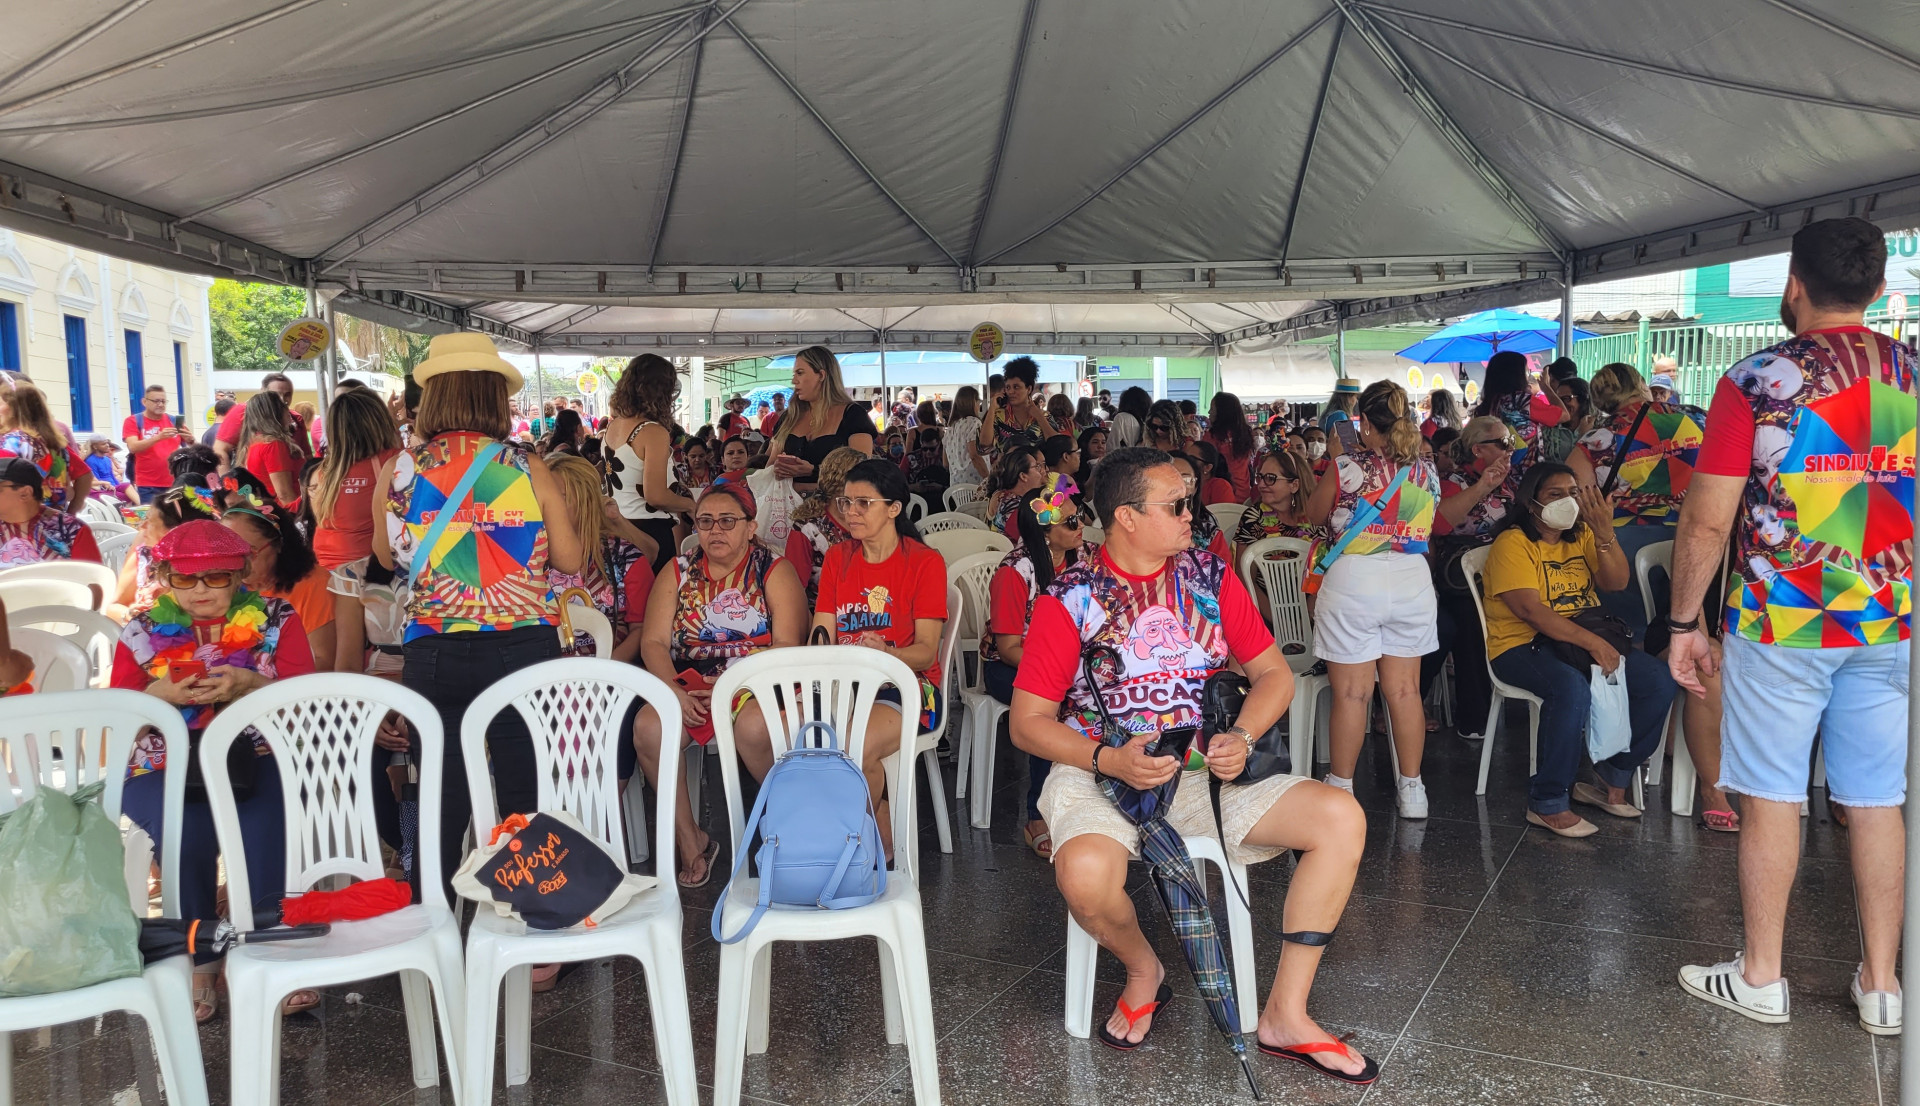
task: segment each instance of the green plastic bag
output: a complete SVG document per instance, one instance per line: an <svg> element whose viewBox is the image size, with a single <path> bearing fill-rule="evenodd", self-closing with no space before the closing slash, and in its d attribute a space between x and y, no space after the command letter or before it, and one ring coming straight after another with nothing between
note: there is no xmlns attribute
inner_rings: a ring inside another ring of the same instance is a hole
<svg viewBox="0 0 1920 1106"><path fill-rule="evenodd" d="M97 801L105 785L97 782L70 794L41 786L0 824L0 996L21 996L63 991L139 974L143 968L138 946L139 923L127 897L121 834Z"/></svg>

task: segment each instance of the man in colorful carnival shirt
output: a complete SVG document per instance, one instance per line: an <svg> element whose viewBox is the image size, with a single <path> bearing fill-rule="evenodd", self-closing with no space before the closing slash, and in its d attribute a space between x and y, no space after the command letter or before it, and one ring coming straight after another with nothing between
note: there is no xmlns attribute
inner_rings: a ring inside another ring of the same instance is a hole
<svg viewBox="0 0 1920 1106"><path fill-rule="evenodd" d="M1824 749L1830 799L1848 808L1852 859L1865 952L1850 989L1864 1029L1877 1035L1901 1032L1901 994L1894 968L1902 926L1903 860L1915 420L1914 350L1862 326L1863 312L1884 291L1885 243L1880 229L1860 218L1815 222L1795 233L1781 316L1793 337L1735 364L1718 384L1676 539L1670 666L1676 681L1697 695L1717 661L1700 623L1702 598L1737 522L1736 551L1725 616L1721 787L1744 795L1739 852L1746 948L1729 963L1681 968L1680 982L1689 993L1762 1022L1789 1020L1789 992L1782 970L1784 918L1795 875L1815 730Z"/></svg>
<svg viewBox="0 0 1920 1106"><path fill-rule="evenodd" d="M1128 982L1100 1037L1113 1048L1131 1049L1151 1032L1153 1012L1169 997L1165 970L1142 932L1125 886L1128 861L1139 854L1139 832L1099 787L1103 775L1137 789L1159 787L1182 769L1179 759L1146 755L1145 746L1163 730L1197 725L1202 683L1233 660L1253 684L1235 726L1215 736L1206 751L1208 770L1225 781L1240 775L1254 734L1266 731L1285 710L1292 693L1292 676L1240 580L1214 554L1190 548L1190 501L1180 472L1161 451L1136 447L1114 451L1101 461L1092 497L1108 543L1099 555L1065 568L1035 602L1010 708L1011 737L1022 750L1054 762L1039 805L1052 837L1056 880L1075 920L1127 966ZM1284 920L1292 930L1257 1028L1258 1047L1347 1082L1372 1082L1379 1066L1356 1051L1334 1042L1306 1013L1307 998L1323 948L1345 907L1364 844L1364 816L1352 796L1315 781L1283 775L1220 790L1227 853L1242 864L1271 859L1290 848L1304 851L1288 889ZM1217 836L1206 778L1197 772L1182 779L1166 820L1181 837ZM1114 650L1121 670L1102 678L1101 694L1116 725L1132 735L1124 744L1102 743L1100 716L1080 660L1095 647Z"/></svg>

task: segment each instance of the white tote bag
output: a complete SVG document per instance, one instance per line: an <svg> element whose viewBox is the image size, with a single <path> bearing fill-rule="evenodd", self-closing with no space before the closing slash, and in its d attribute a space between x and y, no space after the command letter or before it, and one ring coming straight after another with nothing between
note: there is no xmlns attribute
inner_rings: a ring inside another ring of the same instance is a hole
<svg viewBox="0 0 1920 1106"><path fill-rule="evenodd" d="M1587 729L1587 744L1590 758L1597 764L1628 749L1632 738L1624 657L1611 676L1598 665L1591 666L1589 723Z"/></svg>
<svg viewBox="0 0 1920 1106"><path fill-rule="evenodd" d="M782 477L771 466L749 473L748 486L756 501L757 540L777 556L784 555L792 527L791 516L804 497L794 489L792 479Z"/></svg>

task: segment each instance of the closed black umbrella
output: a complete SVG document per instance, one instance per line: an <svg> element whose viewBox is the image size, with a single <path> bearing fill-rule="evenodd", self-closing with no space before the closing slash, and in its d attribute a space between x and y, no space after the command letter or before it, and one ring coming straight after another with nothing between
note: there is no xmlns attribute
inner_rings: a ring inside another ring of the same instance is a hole
<svg viewBox="0 0 1920 1106"><path fill-rule="evenodd" d="M206 963L224 954L236 944L274 942L316 938L327 934L332 926L326 923L245 931L239 931L227 919L186 919L142 918L138 946L146 964L180 955L193 955L197 963Z"/></svg>

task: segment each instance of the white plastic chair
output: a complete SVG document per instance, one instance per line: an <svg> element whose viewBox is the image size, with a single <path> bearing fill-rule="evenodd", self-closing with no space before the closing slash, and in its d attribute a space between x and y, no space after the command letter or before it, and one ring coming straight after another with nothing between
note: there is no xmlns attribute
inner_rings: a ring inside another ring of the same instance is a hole
<svg viewBox="0 0 1920 1106"><path fill-rule="evenodd" d="M97 779L106 781L100 804L110 820L119 823L126 772L134 739L144 726L160 730L169 750L179 750L180 770L166 774L163 797L161 865L162 917L179 918L179 855L189 739L180 711L153 697L127 690L38 693L9 702L0 729L0 765L10 760L22 790L37 784L70 792ZM141 974L64 992L26 997L0 998L0 1103L11 1103L12 1033L56 1025L119 1010L137 1013L151 1034L170 1106L204 1106L209 1100L191 997L191 958L181 955L148 965ZM14 787L0 785L0 812L15 808ZM55 745L63 753L56 766Z"/></svg>
<svg viewBox="0 0 1920 1106"><path fill-rule="evenodd" d="M454 1101L462 1101L460 1057L464 1011L464 975L460 931L442 890L440 811L444 771L443 732L439 714L423 696L387 680L358 674L321 673L277 681L232 703L206 728L199 755L227 877L230 919L241 931L254 928L245 839L241 831L227 771L227 750L249 726L261 733L276 760L283 795L287 857L284 892L297 895L336 877L365 880L385 877L372 801L374 737L389 710L412 723L420 742L417 864L424 901L371 919L334 923L330 935L312 940L236 947L225 957L230 1006L231 1102L271 1106L279 1101L281 1001L295 991L399 973L416 1087L439 1083L434 1038L435 1007Z"/></svg>
<svg viewBox="0 0 1920 1106"><path fill-rule="evenodd" d="M102 562L117 577L139 536L136 532L130 530L125 533L118 533L99 538L97 543L100 551Z"/></svg>
<svg viewBox="0 0 1920 1106"><path fill-rule="evenodd" d="M110 521L100 520L83 520L92 532L97 541L112 536L133 533L134 528L119 520Z"/></svg>
<svg viewBox="0 0 1920 1106"><path fill-rule="evenodd" d="M971 514L955 511L951 511L929 515L916 521L916 526L923 535L930 535L946 531L961 529L987 530L985 522Z"/></svg>
<svg viewBox="0 0 1920 1106"><path fill-rule="evenodd" d="M684 554L692 552L698 548L698 534L695 532L687 535L681 542L679 546L679 553Z"/></svg>
<svg viewBox="0 0 1920 1106"><path fill-rule="evenodd" d="M1505 700L1514 699L1527 703L1529 718L1529 777L1537 771L1537 743L1542 701L1538 696L1501 680L1493 671L1489 658L1488 671L1493 693L1482 747L1476 795L1485 795L1497 728L1503 719ZM1464 553L1461 561L1464 575L1473 598L1483 640L1486 634L1485 602L1482 592L1484 567L1492 546L1484 545Z"/></svg>
<svg viewBox="0 0 1920 1106"><path fill-rule="evenodd" d="M1657 786L1661 781L1662 756L1669 740L1673 750L1673 771L1670 783L1670 813L1689 818L1694 809L1697 773L1685 739L1684 710L1687 693L1683 690L1673 703L1668 730L1648 764L1648 782ZM1636 555L1634 568L1647 620L1650 625L1657 614L1651 576L1656 568L1671 575L1672 540L1646 545Z"/></svg>
<svg viewBox="0 0 1920 1106"><path fill-rule="evenodd" d="M939 1088L935 1032L915 853L904 845L913 839L916 757L902 756L891 759L887 781L896 854L885 893L871 905L843 910L771 910L742 941L721 946L713 1106L734 1106L740 1099L745 1054L764 1054L768 1047L772 944L777 941L819 941L871 935L879 940L884 1021L889 1043L907 1043L917 1106L939 1106ZM715 683L713 700L728 703L739 690L751 691L766 722L776 757L786 754L803 723L819 719L831 724L854 763L860 762L866 724L879 688L893 685L907 704L917 698L917 678L896 658L858 646L807 646L765 651L733 664ZM714 722L732 841L744 849L745 820L731 712L717 711ZM758 901L759 881L742 873L716 907L726 933L737 930ZM901 710L901 749L913 748L918 712Z"/></svg>
<svg viewBox="0 0 1920 1106"><path fill-rule="evenodd" d="M97 610L93 590L89 585L49 575L23 575L0 580L0 601L9 609L49 606L74 607L83 610Z"/></svg>
<svg viewBox="0 0 1920 1106"><path fill-rule="evenodd" d="M962 657L960 666L973 674L969 679L964 671L952 684L965 702L968 728L956 758L956 798L970 798L970 823L974 828L987 829L991 827L991 799L999 722L1008 709L984 690L984 661L979 658L979 647L989 619L991 581L1005 555L988 550L949 562L950 611L960 610L958 631L962 636L957 651L973 653L970 669ZM961 599L960 607L954 609L951 596L957 591Z"/></svg>
<svg viewBox="0 0 1920 1106"><path fill-rule="evenodd" d="M567 604L565 610L566 616L576 634L586 633L594 644L593 658L610 659L615 643L611 621L598 609L575 602ZM562 646L570 646L572 642L565 642Z"/></svg>
<svg viewBox="0 0 1920 1106"><path fill-rule="evenodd" d="M1012 548L1012 542L1005 535L983 529L952 529L924 535L925 544L941 554L944 559L950 562L976 554L990 551L1003 554Z"/></svg>
<svg viewBox="0 0 1920 1106"><path fill-rule="evenodd" d="M1238 503L1221 503L1207 506L1206 509L1213 517L1221 531L1226 534L1230 543L1238 528L1240 519L1245 511L1247 505Z"/></svg>
<svg viewBox="0 0 1920 1106"><path fill-rule="evenodd" d="M910 494L907 509L909 519L916 522L930 514L929 508L925 499L917 494Z"/></svg>
<svg viewBox="0 0 1920 1106"><path fill-rule="evenodd" d="M55 580L76 582L86 587L99 589L97 598L90 593L89 609L98 610L106 600L114 596L118 589L118 573L103 564L89 561L66 560L62 561L46 561L0 570L0 588L17 580Z"/></svg>
<svg viewBox="0 0 1920 1106"><path fill-rule="evenodd" d="M992 503L989 498L983 497L960 504L956 512L972 517L984 525L990 516Z"/></svg>
<svg viewBox="0 0 1920 1106"><path fill-rule="evenodd" d="M952 484L943 494L943 507L946 512L959 512L964 504L973 502L976 494L983 485L976 483Z"/></svg>
<svg viewBox="0 0 1920 1106"><path fill-rule="evenodd" d="M1083 538L1085 542L1094 545L1104 545L1104 529L1096 523L1088 523L1083 526Z"/></svg>
<svg viewBox="0 0 1920 1106"><path fill-rule="evenodd" d="M1321 716L1318 700L1331 692L1329 676L1308 674L1317 661L1313 653L1313 629L1303 585L1310 563L1311 543L1301 539L1269 536L1252 543L1239 556L1239 573L1250 595L1266 594L1270 628L1295 678L1295 690L1288 712L1290 753L1294 773L1311 777L1314 764L1314 742Z"/></svg>
<svg viewBox="0 0 1920 1106"><path fill-rule="evenodd" d="M682 917L678 891L669 862L655 886L594 926L541 932L481 906L467 932L463 1101L478 1106L491 1103L499 992L505 991L504 1037L506 1086L525 1084L530 1076L531 966L628 956L643 965L667 1100L675 1106L697 1106L698 1095L682 949ZM502 678L480 694L462 717L461 738L477 835L500 821L484 743L487 727L503 710L518 710L531 734L539 787L537 810L572 814L626 866L617 773L618 749L630 736L622 727L629 704L638 697L659 711L664 733L678 734L682 722L678 699L662 681L639 667L604 659L564 658L531 666ZM659 802L655 828L658 856L673 858L674 813L671 798ZM660 779L671 782L678 768L679 744L662 741Z"/></svg>
<svg viewBox="0 0 1920 1106"><path fill-rule="evenodd" d="M1092 1034L1095 979L1099 947L1095 939L1082 928L1069 912L1065 968L1065 1029L1071 1036L1086 1039ZM1253 922L1249 911L1232 886L1225 886L1225 896L1235 992L1242 1027L1255 1025L1263 1002L1253 949ZM1245 864L1228 864L1221 843L1214 837L1194 836L1185 839L1201 887L1207 886L1201 863L1210 863L1222 871L1223 883L1228 877L1237 882L1239 889L1251 895Z"/></svg>
<svg viewBox="0 0 1920 1106"><path fill-rule="evenodd" d="M104 501L89 496L76 514L85 522L110 522L124 525L123 517L119 509Z"/></svg>
<svg viewBox="0 0 1920 1106"><path fill-rule="evenodd" d="M948 611L938 648L936 671L942 673L942 726L928 733L916 734L914 750L924 763L934 814L938 842L942 853L953 853L951 817L946 800L944 778L938 752L941 735L949 731L956 733L956 741L964 745L959 728L951 724L952 712L964 707L963 697L957 694L951 679L960 627L959 613L962 605L960 593L950 582L947 591ZM918 823L916 819L909 845L917 850Z"/></svg>
<svg viewBox="0 0 1920 1106"><path fill-rule="evenodd" d="M47 630L23 627L15 629L11 614L8 620L13 647L30 656L34 663L32 686L36 692L61 692L87 689L94 684L94 667L87 652L61 634ZM117 635L111 640L117 643Z"/></svg>

